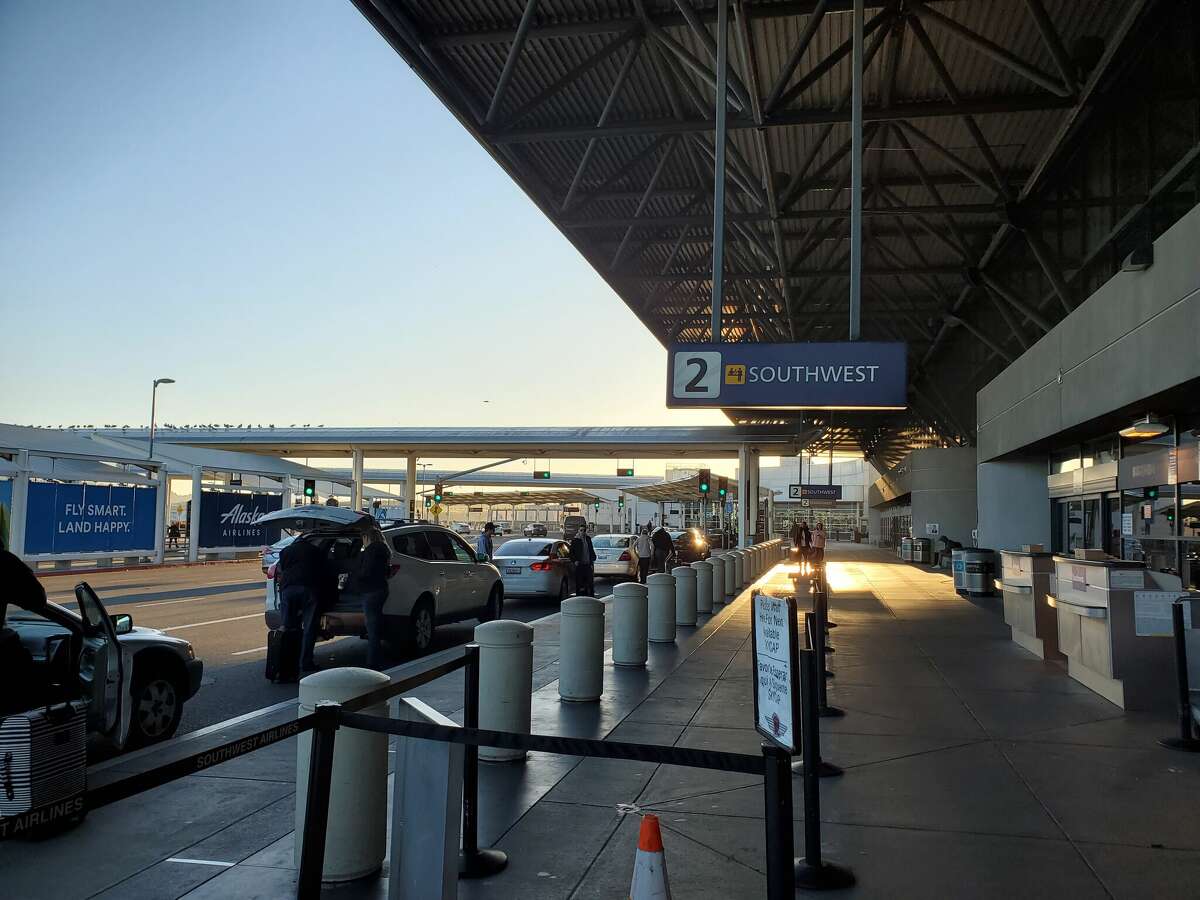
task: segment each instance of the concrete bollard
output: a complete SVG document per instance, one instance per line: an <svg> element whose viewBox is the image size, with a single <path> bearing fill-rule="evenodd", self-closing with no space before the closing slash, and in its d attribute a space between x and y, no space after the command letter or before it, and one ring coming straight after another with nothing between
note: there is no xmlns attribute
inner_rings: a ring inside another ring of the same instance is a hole
<svg viewBox="0 0 1200 900"><path fill-rule="evenodd" d="M735 572L734 581L735 593L740 593L741 588L747 584L745 562L746 564L746 554L741 549L733 552Z"/></svg>
<svg viewBox="0 0 1200 900"><path fill-rule="evenodd" d="M496 620L478 625L474 631L474 640L480 647L479 728L530 734L534 628L514 620ZM479 760L492 762L525 761L526 751L480 746Z"/></svg>
<svg viewBox="0 0 1200 900"><path fill-rule="evenodd" d="M760 545L756 544L749 547L750 553L749 574L751 582L756 581L760 573Z"/></svg>
<svg viewBox="0 0 1200 900"><path fill-rule="evenodd" d="M709 560L712 570L712 590L714 608L725 602L725 562L723 554L711 554Z"/></svg>
<svg viewBox="0 0 1200 900"><path fill-rule="evenodd" d="M724 554L724 590L726 602L731 602L738 592L735 585L736 571L736 563L732 553L728 552Z"/></svg>
<svg viewBox="0 0 1200 900"><path fill-rule="evenodd" d="M604 619L604 602L590 597L576 596L568 598L561 603L559 693L562 700L577 702L599 701L603 691Z"/></svg>
<svg viewBox="0 0 1200 900"><path fill-rule="evenodd" d="M664 573L656 573L648 576L648 638L649 642L664 643L674 642L676 635L675 606L676 581L674 576Z"/></svg>
<svg viewBox="0 0 1200 900"><path fill-rule="evenodd" d="M648 594L646 586L638 583L620 583L613 588L613 665L625 667L645 667L648 655Z"/></svg>
<svg viewBox="0 0 1200 900"><path fill-rule="evenodd" d="M711 614L713 610L713 569L711 564L707 559L690 564L696 573L696 587L697 613Z"/></svg>
<svg viewBox="0 0 1200 900"><path fill-rule="evenodd" d="M344 728L339 730L335 744L329 803L329 821L337 824L327 830L323 874L325 882L343 882L360 878L379 870L386 855L388 739L386 734ZM302 679L299 685L299 712L302 716L311 713L320 701L344 702L390 683L387 675L371 670L347 667L317 672ZM302 852L312 738L311 729L298 735L295 806L294 862L299 869ZM360 710L363 714L388 717L387 701Z"/></svg>
<svg viewBox="0 0 1200 900"><path fill-rule="evenodd" d="M697 622L698 612L696 571L690 565L675 567L671 573L676 580L675 601L675 622L677 626L695 626Z"/></svg>

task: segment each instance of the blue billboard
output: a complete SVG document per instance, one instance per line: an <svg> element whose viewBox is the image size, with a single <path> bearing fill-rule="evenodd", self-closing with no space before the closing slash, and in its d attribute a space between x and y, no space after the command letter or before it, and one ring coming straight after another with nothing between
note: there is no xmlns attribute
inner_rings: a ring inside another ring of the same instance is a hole
<svg viewBox="0 0 1200 900"><path fill-rule="evenodd" d="M155 547L155 532L158 492L156 488L31 482L28 489L28 509L26 519L25 554L57 554L105 552L152 551Z"/></svg>
<svg viewBox="0 0 1200 900"><path fill-rule="evenodd" d="M198 538L200 547L209 548L240 547L259 547L271 544L280 539L280 528L276 526L266 528L252 524L261 516L282 508L282 496L277 494L204 491L202 495Z"/></svg>
<svg viewBox="0 0 1200 900"><path fill-rule="evenodd" d="M674 408L820 409L904 409L907 405L907 348L903 342L849 342L674 344L668 349L667 406Z"/></svg>

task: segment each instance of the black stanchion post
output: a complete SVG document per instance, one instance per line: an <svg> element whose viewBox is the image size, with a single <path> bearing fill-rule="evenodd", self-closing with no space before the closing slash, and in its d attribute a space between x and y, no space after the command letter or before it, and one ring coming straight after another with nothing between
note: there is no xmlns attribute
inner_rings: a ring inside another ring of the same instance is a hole
<svg viewBox="0 0 1200 900"><path fill-rule="evenodd" d="M1178 737L1160 739L1159 744L1165 747L1190 752L1200 752L1200 741L1194 735L1193 721L1190 697L1183 603L1190 600L1177 600L1172 605L1172 615L1173 635L1178 697L1178 710L1180 733Z"/></svg>
<svg viewBox="0 0 1200 900"><path fill-rule="evenodd" d="M789 755L785 750L765 741L762 745L764 773L765 824L767 867L767 900L793 900L795 893L795 874L793 804Z"/></svg>
<svg viewBox="0 0 1200 900"><path fill-rule="evenodd" d="M483 878L501 872L507 866L507 856L504 852L493 849L480 849L478 845L478 745L468 744L464 749L462 840L459 867L460 878L467 879ZM464 671L464 726L470 728L479 728L479 645L470 643L464 649L467 662Z"/></svg>
<svg viewBox="0 0 1200 900"><path fill-rule="evenodd" d="M335 736L339 721L340 703L324 701L318 703L314 711L315 718L311 744L302 850L297 885L297 900L320 900L328 819Z"/></svg>
<svg viewBox="0 0 1200 900"><path fill-rule="evenodd" d="M816 739L815 748L810 752L806 738L802 732L801 759L792 764L792 769L795 773L803 775L807 770L807 760L815 761L816 777L821 778L842 776L845 772L842 768L821 758L819 734ZM816 615L812 612L804 612L806 648L801 653L809 652L816 661L818 674L821 670L820 658L815 649L818 645L816 630ZM801 704L807 702L804 692L803 681L806 672L804 659L802 655L800 664L801 686ZM813 716L820 716L819 688L814 688L814 700L812 704ZM808 711L806 707L802 709L802 730L807 722ZM817 678L814 680L820 683L820 687L824 688L823 679Z"/></svg>
<svg viewBox="0 0 1200 900"><path fill-rule="evenodd" d="M820 670L823 674L826 670L825 655L832 649L827 646L827 635L825 627L828 607L828 600L826 592L822 591L815 595L815 633L809 645L818 652ZM818 716L823 717L841 717L845 715L842 709L829 705L827 701L827 686L824 677L817 679L818 697Z"/></svg>
<svg viewBox="0 0 1200 900"><path fill-rule="evenodd" d="M795 883L797 888L813 890L829 890L850 887L857 881L851 870L822 858L818 766L805 765L803 771L803 791L805 846L805 857L795 863ZM802 716L801 739L804 757L808 761L819 759L819 718L817 712L817 683L820 679L819 654L812 648L799 650L801 689Z"/></svg>

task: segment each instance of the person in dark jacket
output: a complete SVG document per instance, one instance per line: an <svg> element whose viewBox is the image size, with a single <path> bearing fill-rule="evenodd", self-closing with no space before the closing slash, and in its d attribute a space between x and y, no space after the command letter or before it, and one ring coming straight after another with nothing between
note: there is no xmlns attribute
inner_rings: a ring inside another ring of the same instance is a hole
<svg viewBox="0 0 1200 900"><path fill-rule="evenodd" d="M300 650L300 669L309 672L317 669L313 656L317 635L322 585L326 564L324 553L314 540L301 535L285 547L279 557L277 583L280 593L280 604L283 630L288 631L303 629Z"/></svg>
<svg viewBox="0 0 1200 900"><path fill-rule="evenodd" d="M356 595L362 603L366 624L368 647L367 667L379 670L383 665L382 649L383 611L388 595L388 583L391 567L391 551L379 529L371 528L364 537L363 546L356 565L347 582L345 593Z"/></svg>
<svg viewBox="0 0 1200 900"><path fill-rule="evenodd" d="M665 527L661 524L652 532L651 539L653 547L653 571L657 573L664 573L668 571L670 557L674 550L674 542Z"/></svg>
<svg viewBox="0 0 1200 900"><path fill-rule="evenodd" d="M594 565L597 558L591 538L587 530L588 525L584 523L577 531L570 544L571 557L575 565L577 594L581 596L594 596Z"/></svg>

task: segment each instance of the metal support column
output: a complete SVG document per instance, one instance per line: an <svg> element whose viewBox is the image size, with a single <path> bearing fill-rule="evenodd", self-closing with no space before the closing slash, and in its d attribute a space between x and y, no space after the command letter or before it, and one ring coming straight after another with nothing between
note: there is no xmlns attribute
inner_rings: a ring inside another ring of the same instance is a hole
<svg viewBox="0 0 1200 900"><path fill-rule="evenodd" d="M748 444L740 444L738 452L738 513L737 520L738 524L737 547L742 548L750 545L751 512L753 504L750 487L751 451Z"/></svg>
<svg viewBox="0 0 1200 900"><path fill-rule="evenodd" d="M352 448L352 466L351 507L355 512L362 511L364 494L363 483L363 452L361 448Z"/></svg>
<svg viewBox="0 0 1200 900"><path fill-rule="evenodd" d="M728 101L727 85L728 67L728 0L717 0L717 32L715 118L714 148L713 231L711 342L718 343L722 340L723 274L726 159L726 121Z"/></svg>
<svg viewBox="0 0 1200 900"><path fill-rule="evenodd" d="M854 0L852 34L851 167L851 195L849 339L853 341L860 339L862 251L862 181L863 159L863 123L862 112L863 78L864 0Z"/></svg>
<svg viewBox="0 0 1200 900"><path fill-rule="evenodd" d="M165 465L159 467L155 473L157 482L157 488L160 492L157 498L155 517L155 538L153 556L154 563L159 565L163 564L165 557L166 529L169 516L170 484L170 477Z"/></svg>
<svg viewBox="0 0 1200 900"><path fill-rule="evenodd" d="M199 536L199 528L201 509L202 483L202 468L197 466L192 469L192 483L190 515L188 526L188 562L198 562Z"/></svg>
<svg viewBox="0 0 1200 900"><path fill-rule="evenodd" d="M415 454L411 454L407 457L406 468L405 497L408 511L406 518L413 520L418 518L417 495L417 468L418 458Z"/></svg>
<svg viewBox="0 0 1200 900"><path fill-rule="evenodd" d="M15 460L17 471L13 483L11 503L11 520L9 528L9 551L15 555L23 558L25 553L25 537L28 508L28 492L30 480L30 456L28 450L21 450L16 453Z"/></svg>
<svg viewBox="0 0 1200 900"><path fill-rule="evenodd" d="M749 528L744 546L749 546L757 541L757 526L759 510L759 490L760 476L759 455L757 451L752 450L749 455L749 501L748 508Z"/></svg>

